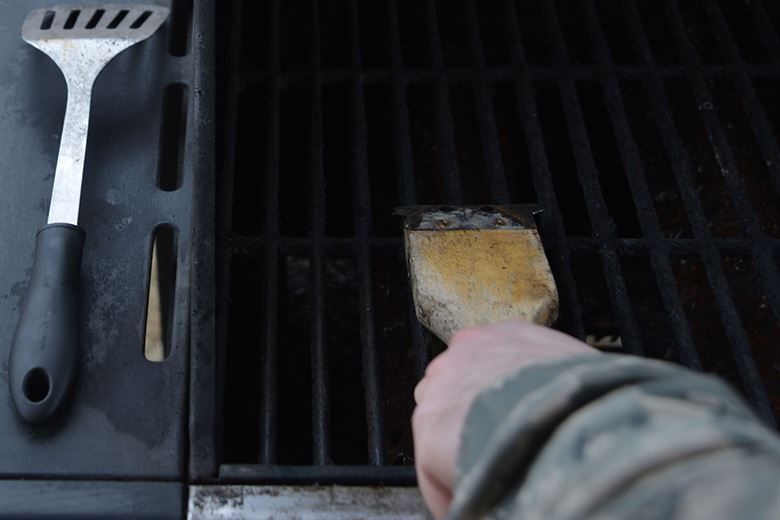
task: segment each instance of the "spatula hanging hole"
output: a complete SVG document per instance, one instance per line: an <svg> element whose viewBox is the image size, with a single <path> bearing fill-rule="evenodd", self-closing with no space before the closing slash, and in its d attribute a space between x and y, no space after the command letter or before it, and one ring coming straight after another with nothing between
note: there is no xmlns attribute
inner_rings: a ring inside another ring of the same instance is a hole
<svg viewBox="0 0 780 520"><path fill-rule="evenodd" d="M71 29L74 27L81 12L80 10L75 10L71 11L64 25L64 29Z"/></svg>
<svg viewBox="0 0 780 520"><path fill-rule="evenodd" d="M131 29L137 29L141 27L147 19L151 16L152 12L153 11L145 11L130 25Z"/></svg>
<svg viewBox="0 0 780 520"><path fill-rule="evenodd" d="M97 9L86 25L86 29L91 29L95 28L105 13L105 9Z"/></svg>
<svg viewBox="0 0 780 520"><path fill-rule="evenodd" d="M55 11L47 11L44 15L40 28L43 30L47 30L50 29L53 23L55 15Z"/></svg>
<svg viewBox="0 0 780 520"><path fill-rule="evenodd" d="M26 375L23 381L23 391L26 398L33 403L38 403L44 400L49 394L51 386L51 383L48 375L44 369L39 367L37 367L30 370Z"/></svg>
<svg viewBox="0 0 780 520"><path fill-rule="evenodd" d="M128 14L130 10L121 10L108 25L107 28L114 29L118 27Z"/></svg>

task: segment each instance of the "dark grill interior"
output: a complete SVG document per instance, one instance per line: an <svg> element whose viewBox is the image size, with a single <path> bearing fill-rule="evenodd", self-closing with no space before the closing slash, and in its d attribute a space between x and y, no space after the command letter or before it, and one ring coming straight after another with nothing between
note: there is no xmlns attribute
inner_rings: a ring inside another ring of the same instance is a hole
<svg viewBox="0 0 780 520"><path fill-rule="evenodd" d="M772 1L710 0L411 1L238 0L218 3L219 49L219 133L217 310L223 432L220 475L226 480L413 483L410 423L412 391L428 360L442 348L414 319L395 207L416 204L539 203L544 209L537 222L561 293L561 316L556 327L580 338L620 337L625 352L673 361L720 374L739 387L766 420L780 415L780 280L778 276L780 167L780 4Z"/></svg>

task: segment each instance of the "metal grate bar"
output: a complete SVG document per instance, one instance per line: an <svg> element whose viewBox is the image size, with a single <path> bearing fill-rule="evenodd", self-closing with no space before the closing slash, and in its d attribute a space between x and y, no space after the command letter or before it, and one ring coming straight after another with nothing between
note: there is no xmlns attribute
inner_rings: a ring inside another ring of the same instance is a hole
<svg viewBox="0 0 780 520"><path fill-rule="evenodd" d="M452 204L462 204L464 200L460 179L454 141L454 126L449 106L449 91L446 78L440 73L444 70L443 56L437 18L435 0L427 0L427 8L430 46L434 72L433 80L434 98L434 114L436 138L439 161L439 174L442 179L443 197Z"/></svg>
<svg viewBox="0 0 780 520"><path fill-rule="evenodd" d="M717 113L713 110L704 110L701 115L710 142L736 211L738 219L752 241L765 238L765 234L761 228L754 210L745 192L744 185L738 174L738 170L732 149L720 123ZM712 104L711 97L705 80L697 72L697 67L700 61L693 47L682 29L682 19L676 5L667 2L666 6L669 12L676 38L676 42L686 63L690 66L691 73L689 82L699 105L704 106L708 103ZM771 255L761 248L757 247L754 253L757 268L762 279L768 302L776 319L780 320L780 277ZM756 109L761 110L757 104Z"/></svg>
<svg viewBox="0 0 780 520"><path fill-rule="evenodd" d="M311 326L311 349L312 413L313 459L315 464L322 465L330 463L330 404L328 378L328 363L325 324L326 311L325 292L325 261L322 243L326 233L326 192L323 159L323 131L322 86L319 73L321 67L319 1L312 0L313 31L312 38L315 43L312 50L312 61L315 71L312 82L312 117L309 174L311 185L311 212L310 216L313 312Z"/></svg>
<svg viewBox="0 0 780 520"><path fill-rule="evenodd" d="M663 236L646 178L644 167L625 112L621 90L614 75L608 75L603 80L607 107L613 123L615 137L621 154L625 172L637 210L639 220L644 236L657 240L662 240ZM693 341L693 337L682 306L676 281L667 255L664 248L652 248L650 252L651 262L657 281L657 285L669 318L680 353L680 360L688 366L700 369L701 363ZM597 62L610 69L613 64L601 25L592 2L580 0L580 4L583 8L584 20L589 32L591 46Z"/></svg>
<svg viewBox="0 0 780 520"><path fill-rule="evenodd" d="M576 169L579 181L585 194L585 200L593 226L594 237L604 239L604 247L600 254L613 308L619 316L619 327L624 340L623 345L627 352L638 354L643 352L641 338L622 274L622 268L614 246L615 225L606 208L606 203L603 197L578 97L573 80L565 75L557 82L562 94L562 100L571 142L576 161ZM554 6L549 2L544 4L544 13L551 36L549 43L552 49L553 59L566 71L569 61L558 19Z"/></svg>
<svg viewBox="0 0 780 520"><path fill-rule="evenodd" d="M752 15L752 20L757 30L771 61L776 64L780 63L780 40L773 27L769 17L763 5L762 0L753 0L747 3Z"/></svg>
<svg viewBox="0 0 780 520"><path fill-rule="evenodd" d="M266 283L263 297L265 324L265 331L263 341L262 391L261 412L259 430L259 463L270 464L276 462L277 430L277 364L278 318L279 236L279 206L278 195L279 191L280 103L280 87L278 76L271 75L269 115L268 122L268 149L264 175L266 180L265 221L265 269ZM273 71L279 69L279 0L273 0L271 4L271 18L269 40L269 68Z"/></svg>
<svg viewBox="0 0 780 520"><path fill-rule="evenodd" d="M634 1L623 2L630 35L640 60L648 67L644 83L653 107L661 133L694 235L702 240L701 254L706 273L719 310L724 320L723 326L729 342L732 348L740 376L745 383L750 397L763 417L768 420L773 420L766 393L749 351L746 337L727 286L719 253L712 240L712 236L693 181L690 174L690 160L684 148L673 119L670 106L661 78L654 67L654 59Z"/></svg>
<svg viewBox="0 0 780 520"><path fill-rule="evenodd" d="M475 22L466 24L466 35L468 40L472 63L476 74L472 75L472 83L477 106L476 110L478 121L485 168L485 176L492 202L501 204L510 202L509 192L504 172L504 167L500 149L495 116L491 100L489 86L485 81L483 72L486 66L478 24ZM477 14L473 0L465 0L465 16L467 20L477 20Z"/></svg>
<svg viewBox="0 0 780 520"><path fill-rule="evenodd" d="M406 96L406 84L401 73L403 69L397 0L389 0L388 24L391 43L390 48L391 52L392 72L390 77L392 85L393 103L393 112L395 116L394 141L396 164L399 174L399 203L404 206L417 204L417 199L413 167L411 142L409 126L409 113Z"/></svg>
<svg viewBox="0 0 780 520"><path fill-rule="evenodd" d="M697 254L707 245L713 245L717 250L726 254L743 256L753 254L754 244L743 239L713 237L710 241L698 238L685 239L665 238L617 238L615 240L615 246L620 255L637 256L645 256L655 249L660 249L672 256L688 256ZM555 250L568 249L574 253L598 251L603 244L603 240L590 237L560 237L550 236L545 238L545 247ZM257 237L233 236L227 246L229 254L238 253L253 257L265 254L265 239ZM326 253L335 253L342 256L355 253L356 243L355 238L324 237L320 245ZM296 237L281 237L279 245L282 254L309 255L312 245L308 238ZM398 251L403 245L403 239L398 237L369 237L368 241L371 248L387 251ZM780 256L780 239L767 239L761 242L761 247L771 250L775 255Z"/></svg>
<svg viewBox="0 0 780 520"><path fill-rule="evenodd" d="M641 80L647 72L643 67L628 65L616 65L608 69L600 65L580 64L571 64L568 75L555 66L532 65L525 64L525 74L521 77L516 67L507 65L494 65L486 68L482 71L484 83L491 84L529 78L533 81L554 81L565 75L575 80L597 80L606 73L610 73L622 80ZM473 81L473 68L451 67L438 69L410 67L397 71L392 68L365 68L362 73L366 84L383 83L393 80L397 76L403 84L426 82L441 78L447 83ZM780 80L780 70L775 65L759 64L746 64L743 69L752 78ZM735 64L726 65L701 65L701 74L708 79L731 78L740 69ZM329 68L321 71L323 84L344 83L354 72L348 68ZM663 79L686 79L689 72L684 65L659 65L656 73ZM285 81L304 79L311 76L311 69L285 69L277 73ZM273 74L268 70L248 70L239 73L242 83L257 82Z"/></svg>
<svg viewBox="0 0 780 520"><path fill-rule="evenodd" d="M564 245L554 251L552 257L559 293L563 301L562 309L570 311L571 330L567 331L581 339L585 339L585 333L581 307L579 303L572 271L569 250L565 243L566 237L553 186L532 85L526 72L526 61L515 8L511 0L505 0L507 27L510 39L512 63L518 71L515 87L519 113L525 132L529 153L534 186L544 209L544 213L541 223L541 229L545 237L545 248L548 248L548 235Z"/></svg>
<svg viewBox="0 0 780 520"><path fill-rule="evenodd" d="M780 193L780 153L765 113L748 76L742 71L735 77L735 82L745 105L746 114L753 124L754 134L765 159L775 191ZM760 247L756 247L755 257L771 309L776 320L780 322L780 278L770 253ZM745 195L742 184L736 175L724 176L729 186L729 192L739 197L736 207L737 211L748 221L747 230L751 239L758 240L765 238L765 234L758 222L752 207ZM743 63L717 3L709 1L708 8L711 22L714 26L722 52L732 63L739 64ZM714 130L721 147L727 147L723 160L730 171L737 173L736 163L727 140L715 121ZM718 154L719 161L722 155Z"/></svg>
<svg viewBox="0 0 780 520"><path fill-rule="evenodd" d="M225 117L225 143L237 143L238 117L238 101L242 85L238 71L239 67L241 44L241 29L239 21L241 16L242 5L239 1L232 4L231 15L231 25L233 31L229 40L229 64L228 69L231 73L228 78L226 89L230 94L226 96ZM225 232L229 232L232 228L232 222L234 183L234 174L236 163L236 146L226 146L224 152L224 163L223 167L225 172L232 172L222 179L223 187L221 194L222 201L220 218Z"/></svg>
<svg viewBox="0 0 780 520"><path fill-rule="evenodd" d="M360 485L411 486L416 485L416 479L414 467L410 466L363 466L341 465L311 466L224 464L220 468L219 477L220 483L234 483L258 485L272 485L276 484L293 485Z"/></svg>
<svg viewBox="0 0 780 520"><path fill-rule="evenodd" d="M716 276L711 281L712 289L717 294L722 291L725 306L721 308L721 312L731 325L726 326L726 334L732 338L738 370L761 413L772 419L773 417L764 386L752 355L741 319L734 304L730 289L724 276ZM732 151L724 134L716 113L712 110L703 110L702 119L715 155L726 183L740 223L749 235L760 237L763 233L758 226L754 212L744 192L741 181L736 175L737 170ZM695 71L699 60L695 50L686 36L680 13L675 4L665 0L664 5L675 37L675 41L685 63L689 65L691 71L689 82L699 106L712 105L711 98L704 79ZM761 252L757 252L757 264L763 279L770 275L769 270L774 271L774 265L766 266L761 257ZM775 313L780 312L776 306L778 298L769 298ZM765 287L770 294L778 287Z"/></svg>
<svg viewBox="0 0 780 520"><path fill-rule="evenodd" d="M224 113L225 123L225 143L237 143L238 103L240 83L237 72L241 38L240 28L231 33L228 43L230 61L228 70L232 73L228 76L226 88L229 95L225 97ZM232 228L232 221L234 182L234 175L236 160L236 146L224 146L222 171L230 174L221 175L219 184L217 209L218 215L217 233L219 238L225 239L229 235ZM224 297L217 297L215 313L222 318L221 326L217 326L216 339L221 345L228 345L228 299ZM218 392L221 397L226 395L225 385L227 357L223 349L218 355L218 364L223 372ZM231 274L229 269L223 268L215 275L224 292L231 286ZM228 247L217 248L218 265L226 266L230 265L232 252ZM235 2L230 12L230 27L236 27L241 14L241 3ZM221 436L225 437L224 427Z"/></svg>
<svg viewBox="0 0 780 520"><path fill-rule="evenodd" d="M324 249L316 236L324 230L318 229L313 236L312 247L312 295L314 312L311 325L311 369L312 391L312 433L314 441L313 456L314 464L327 464L330 460L330 393L328 385L328 364L325 328L325 283ZM324 215L324 210L316 203L312 209L312 215ZM317 190L317 194L324 196L325 191L321 185L311 187Z"/></svg>
<svg viewBox="0 0 780 520"><path fill-rule="evenodd" d="M359 282L360 314L360 334L362 349L368 443L368 457L371 465L384 465L386 461L383 416L380 360L376 349L372 286L372 268L370 248L371 204L367 154L367 135L363 86L363 82L360 74L355 74L350 83L350 117L351 167L353 191L356 244L357 248L356 255ZM362 66L358 11L356 0L351 0L350 5L350 20L353 67L358 71Z"/></svg>
<svg viewBox="0 0 780 520"><path fill-rule="evenodd" d="M705 7L714 30L721 52L728 61L738 67L734 80L736 86L743 101L746 114L753 128L753 132L766 164L771 182L775 191L780 193L780 151L776 142L762 105L744 68L745 64L738 50L718 4L711 0L707 0Z"/></svg>
<svg viewBox="0 0 780 520"><path fill-rule="evenodd" d="M328 364L325 325L325 313L324 254L323 248L317 238L313 237L312 248L312 293L314 314L312 318L311 329L311 358L312 400L313 459L315 464L323 465L330 462L330 395L328 381ZM313 214L320 210L324 213L323 209L314 207ZM320 193L325 194L323 189Z"/></svg>
<svg viewBox="0 0 780 520"><path fill-rule="evenodd" d="M417 204L417 197L414 178L409 121L409 110L407 104L405 85L402 80L401 71L403 67L398 12L397 0L389 0L388 5L388 24L391 44L390 51L392 67L395 72L392 77L392 111L395 116L394 121L394 154L397 160L399 201L401 206L412 206ZM417 319L411 292L408 290L407 301L409 322L412 333L411 338L415 359L415 370L418 380L423 377L425 368L430 360L430 356L424 342L424 333L421 325Z"/></svg>

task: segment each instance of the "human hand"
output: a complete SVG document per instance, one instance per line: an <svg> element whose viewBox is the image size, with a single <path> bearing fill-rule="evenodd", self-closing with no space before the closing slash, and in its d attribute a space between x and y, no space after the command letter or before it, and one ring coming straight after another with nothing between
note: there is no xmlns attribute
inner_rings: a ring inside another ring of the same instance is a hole
<svg viewBox="0 0 780 520"><path fill-rule="evenodd" d="M417 476L421 491L428 506L436 518L442 518L446 513L452 498L457 451L465 418L476 396L491 384L524 367L546 360L596 352L593 348L569 336L554 330L524 322L509 321L491 325L464 329L457 333L451 341L448 349L429 364L424 377L415 388L414 396L417 404L412 418Z"/></svg>

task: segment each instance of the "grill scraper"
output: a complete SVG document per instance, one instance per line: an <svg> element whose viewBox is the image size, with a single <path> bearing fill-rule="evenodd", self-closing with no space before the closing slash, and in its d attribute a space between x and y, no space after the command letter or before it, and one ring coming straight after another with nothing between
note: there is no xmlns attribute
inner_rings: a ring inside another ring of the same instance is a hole
<svg viewBox="0 0 780 520"><path fill-rule="evenodd" d="M406 256L416 313L420 322L446 343L462 328L515 319L550 326L558 317L558 297L557 288L533 218L533 213L539 211L537 206L508 205L504 206L475 206L453 207L425 206L399 208L396 213L406 216L404 231Z"/></svg>

